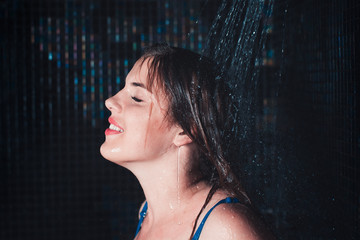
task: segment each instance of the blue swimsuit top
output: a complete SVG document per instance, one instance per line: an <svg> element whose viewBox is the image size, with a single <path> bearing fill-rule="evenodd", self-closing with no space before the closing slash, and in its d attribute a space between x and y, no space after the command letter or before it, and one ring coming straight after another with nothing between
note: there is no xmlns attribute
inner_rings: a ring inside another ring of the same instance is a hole
<svg viewBox="0 0 360 240"><path fill-rule="evenodd" d="M232 198L228 197L222 200L221 200L217 203L207 212L197 229L192 239L193 240L198 240L199 238L204 225L208 217L215 207L216 207L220 204L225 203L239 203L239 200L236 198ZM142 223L146 215L147 210L148 206L146 201L140 213L140 217L137 228L135 236L136 237L141 228Z"/></svg>

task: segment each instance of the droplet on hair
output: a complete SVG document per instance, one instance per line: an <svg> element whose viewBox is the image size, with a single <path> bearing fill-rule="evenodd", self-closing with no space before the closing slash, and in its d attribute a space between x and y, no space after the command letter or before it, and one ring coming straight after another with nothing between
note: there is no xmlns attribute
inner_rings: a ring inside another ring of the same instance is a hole
<svg viewBox="0 0 360 240"><path fill-rule="evenodd" d="M227 180L229 183L233 182L233 176L231 174L227 176Z"/></svg>

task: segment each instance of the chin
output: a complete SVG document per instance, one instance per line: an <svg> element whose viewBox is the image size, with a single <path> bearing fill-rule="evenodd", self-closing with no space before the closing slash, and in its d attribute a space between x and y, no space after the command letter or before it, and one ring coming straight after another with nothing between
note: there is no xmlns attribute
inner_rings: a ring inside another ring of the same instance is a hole
<svg viewBox="0 0 360 240"><path fill-rule="evenodd" d="M106 143L103 143L100 148L100 152L101 154L105 159L114 163L121 166L123 165L123 163L119 157L118 155L120 151L120 148L117 152L116 149L109 149L106 145Z"/></svg>
<svg viewBox="0 0 360 240"><path fill-rule="evenodd" d="M110 161L115 162L115 159L113 159L114 157L111 151L111 150L106 147L106 143L103 143L100 148L100 152L102 156L106 159Z"/></svg>

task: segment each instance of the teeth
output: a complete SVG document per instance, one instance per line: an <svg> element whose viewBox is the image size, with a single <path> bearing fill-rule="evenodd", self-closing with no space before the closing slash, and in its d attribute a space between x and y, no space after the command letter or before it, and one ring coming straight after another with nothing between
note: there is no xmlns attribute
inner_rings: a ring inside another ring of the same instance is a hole
<svg viewBox="0 0 360 240"><path fill-rule="evenodd" d="M112 124L110 124L109 129L121 132L121 133L124 132L123 130L116 126Z"/></svg>

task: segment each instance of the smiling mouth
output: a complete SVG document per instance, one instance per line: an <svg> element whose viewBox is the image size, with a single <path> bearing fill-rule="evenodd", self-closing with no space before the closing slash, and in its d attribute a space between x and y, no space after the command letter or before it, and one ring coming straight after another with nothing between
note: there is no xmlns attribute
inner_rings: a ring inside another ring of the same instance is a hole
<svg viewBox="0 0 360 240"><path fill-rule="evenodd" d="M118 127L113 124L110 124L109 129L117 131L121 133L125 132L124 131L124 130Z"/></svg>
<svg viewBox="0 0 360 240"><path fill-rule="evenodd" d="M121 128L115 120L110 117L109 116L108 120L110 124L109 128L106 129L105 134L106 135L110 135L119 134L124 132L124 129Z"/></svg>

